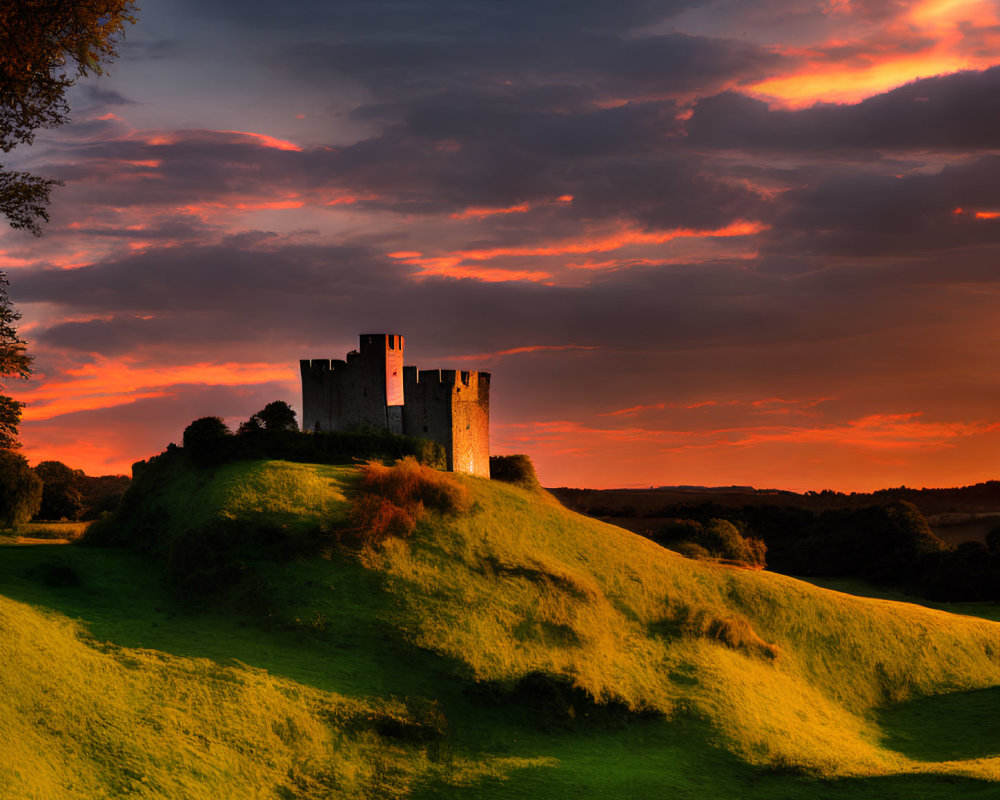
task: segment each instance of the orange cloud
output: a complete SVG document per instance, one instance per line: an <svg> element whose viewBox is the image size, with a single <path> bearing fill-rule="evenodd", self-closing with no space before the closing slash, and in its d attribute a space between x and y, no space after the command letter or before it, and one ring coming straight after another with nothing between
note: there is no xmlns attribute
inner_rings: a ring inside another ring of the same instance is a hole
<svg viewBox="0 0 1000 800"><path fill-rule="evenodd" d="M427 264L422 264L422 270L416 278L438 277L479 280L488 283L493 283L517 281L540 282L550 281L553 276L548 272L533 270L510 270L499 268L486 268L459 266L448 259L429 259Z"/></svg>
<svg viewBox="0 0 1000 800"><path fill-rule="evenodd" d="M463 260L483 261L505 256L525 257L604 252L616 250L632 245L664 244L679 238L720 238L752 235L767 230L769 226L760 222L738 220L722 228L707 230L680 228L664 231L650 232L624 228L612 235L565 242L539 247L504 247L458 251L457 256Z"/></svg>
<svg viewBox="0 0 1000 800"><path fill-rule="evenodd" d="M26 421L39 421L78 411L109 407L168 394L171 386L186 384L197 384L219 386L238 386L277 381L294 381L294 370L287 364L253 363L249 364L231 363L214 364L206 362L172 367L143 367L130 360L115 360L100 358L80 368L66 370L59 379L34 380L18 393L18 399L28 403L23 416Z"/></svg>
<svg viewBox="0 0 1000 800"><path fill-rule="evenodd" d="M853 103L920 78L991 67L997 63L996 51L1000 44L1000 16L990 0L922 0L905 9L897 18L858 38L850 40L832 40L807 48L773 48L804 64L793 73L773 76L748 87L750 91L786 107L801 108L820 102ZM829 7L830 13L851 13L850 4L834 0Z"/></svg>
<svg viewBox="0 0 1000 800"><path fill-rule="evenodd" d="M288 193L278 198L266 198L240 199L193 203L175 207L173 211L205 219L211 216L217 216L221 213L266 211L271 210L293 210L311 206L325 206L329 207L355 204L358 198L350 195L318 193Z"/></svg>
<svg viewBox="0 0 1000 800"><path fill-rule="evenodd" d="M600 346L568 344L566 345L543 345L525 346L489 353L483 353L445 357L438 360L447 361L486 361L512 355L520 355L530 353L573 350L590 351L603 349Z"/></svg>
<svg viewBox="0 0 1000 800"><path fill-rule="evenodd" d="M572 202L574 196L570 194L564 194L552 200L539 203L523 203L507 207L496 208L488 207L470 207L461 212L457 212L450 215L454 219L481 219L489 216L519 213L525 213L534 208L555 203L563 204Z"/></svg>
<svg viewBox="0 0 1000 800"><path fill-rule="evenodd" d="M479 262L508 257L548 257L613 251L632 246L665 244L678 239L705 239L750 236L770 228L762 222L739 220L721 228L705 230L682 228L652 232L623 227L610 234L560 242L548 245L525 247L501 247L460 250L442 256L426 256L416 251L400 251L386 255L422 269L415 277L440 276L460 278L473 278L487 281L520 280L543 281L550 279L552 275L543 271L487 269L463 263L468 261ZM646 259L645 263L655 263Z"/></svg>
<svg viewBox="0 0 1000 800"><path fill-rule="evenodd" d="M535 439L550 440L570 436L616 442L659 442L665 449L661 452L679 452L693 448L748 448L770 443L821 444L879 449L936 448L946 446L958 438L1000 431L1000 423L983 422L923 422L919 413L871 415L842 424L816 427L768 426L734 427L704 430L657 429L637 426L623 427L592 427L576 421L553 421L504 426L509 430L521 428L524 432L512 438L527 443ZM603 416L625 415L660 405L622 409Z"/></svg>
<svg viewBox="0 0 1000 800"><path fill-rule="evenodd" d="M989 479L994 473L996 448L1000 438L1000 423L983 422L926 421L918 413L870 415L838 424L793 426L748 426L697 430L665 429L638 425L596 426L569 419L510 425L498 421L493 427L494 452L529 452L545 485L589 486L595 488L683 484L772 486L795 490L830 488L846 491L866 491L898 485L956 485Z"/></svg>
<svg viewBox="0 0 1000 800"><path fill-rule="evenodd" d="M664 410L668 405L664 403L656 403L658 404L639 405L600 414L598 416L633 416L643 411L652 410ZM715 404L710 402L702 405L708 405Z"/></svg>
<svg viewBox="0 0 1000 800"><path fill-rule="evenodd" d="M452 219L467 219L474 218L479 219L494 215L499 215L517 213L524 213L530 210L532 206L526 203L503 208L475 207L470 207L461 212L451 214Z"/></svg>
<svg viewBox="0 0 1000 800"><path fill-rule="evenodd" d="M272 148L280 150L302 152L303 148L291 142L266 135L253 132L249 132L230 130L217 131L217 132L249 137L253 139L265 147Z"/></svg>
<svg viewBox="0 0 1000 800"><path fill-rule="evenodd" d="M33 442L25 442L21 451L33 466L42 461L51 460L60 461L76 469L83 469L88 475L116 474L131 475L131 465L135 459L124 457L114 445L110 445L98 437L90 438L83 436L72 441L67 441L61 437L57 443Z"/></svg>

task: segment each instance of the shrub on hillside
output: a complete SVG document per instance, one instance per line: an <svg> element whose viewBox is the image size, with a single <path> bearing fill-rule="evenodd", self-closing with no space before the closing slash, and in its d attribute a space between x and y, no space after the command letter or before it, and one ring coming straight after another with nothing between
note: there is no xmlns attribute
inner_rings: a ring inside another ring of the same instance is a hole
<svg viewBox="0 0 1000 800"><path fill-rule="evenodd" d="M352 530L363 543L374 544L392 537L404 538L411 535L428 509L443 514L456 514L468 510L470 503L468 491L450 475L420 464L414 457L407 457L388 467L376 462L370 462L363 467L359 491L352 504Z"/></svg>
<svg viewBox="0 0 1000 800"><path fill-rule="evenodd" d="M655 541L691 558L712 558L738 562L750 566L763 568L766 564L767 546L762 540L742 535L738 527L728 520L713 518L704 523L689 519L673 520L650 536Z"/></svg>
<svg viewBox="0 0 1000 800"><path fill-rule="evenodd" d="M530 457L524 454L490 456L489 462L490 479L510 483L529 489L539 488L540 484Z"/></svg>

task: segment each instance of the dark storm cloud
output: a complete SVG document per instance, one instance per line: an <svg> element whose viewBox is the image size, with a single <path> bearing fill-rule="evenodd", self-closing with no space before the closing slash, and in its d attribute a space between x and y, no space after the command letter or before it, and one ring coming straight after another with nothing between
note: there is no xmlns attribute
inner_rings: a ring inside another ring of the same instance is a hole
<svg viewBox="0 0 1000 800"><path fill-rule="evenodd" d="M843 168L812 177L806 186L785 192L776 202L772 231L764 236L768 249L807 257L813 254L861 257L919 255L951 250L968 252L980 248L984 262L994 256L1000 242L1000 219L977 217L977 212L997 212L997 186L1000 182L1000 156L989 155L957 163L930 174L917 173L900 176L877 174L865 170Z"/></svg>
<svg viewBox="0 0 1000 800"><path fill-rule="evenodd" d="M372 290L386 281L392 268L389 260L358 247L322 247L294 246L272 251L255 246L260 243L251 240L248 247L240 247L241 239L214 246L164 248L126 258L71 270L25 270L18 273L18 295L20 302L53 302L86 311L137 312L235 312L242 315L255 308L258 314L292 311L319 287L327 300L350 297L361 286Z"/></svg>
<svg viewBox="0 0 1000 800"><path fill-rule="evenodd" d="M446 88L489 88L493 86L531 87L539 84L587 86L596 96L606 98L654 97L699 91L736 80L748 80L762 76L767 68L776 66L783 57L745 42L681 34L627 37L570 30L551 36L534 32L512 40L497 30L490 30L481 39L467 38L334 43L316 42L296 45L274 55L271 62L276 69L306 81L317 81L333 75L349 76L371 90L377 98L406 100Z"/></svg>
<svg viewBox="0 0 1000 800"><path fill-rule="evenodd" d="M402 3L392 0L369 0L363 4L340 0L300 0L277 7L266 0L216 0L209 4L188 0L186 4L202 18L217 19L229 25L278 30L321 30L329 38L348 37L375 38L386 35L456 37L481 31L509 35L533 31L545 34L581 29L625 31L660 21L695 4L694 0L622 0L612 4L602 0L483 0L473 3L462 0L414 0Z"/></svg>
<svg viewBox="0 0 1000 800"><path fill-rule="evenodd" d="M95 84L84 84L74 89L77 98L74 98L73 107L85 113L94 109L101 109L134 105L137 103L116 91L107 89Z"/></svg>
<svg viewBox="0 0 1000 800"><path fill-rule="evenodd" d="M414 281L385 258L366 248L284 246L268 251L231 246L179 247L69 271L21 271L17 279L19 301L54 304L73 317L101 311L101 319L56 323L34 335L42 345L113 355L175 349L189 358L209 346L216 356L272 352L288 358L337 336L369 329L402 330L428 352L454 353L455 330L463 330L462 345L466 352L493 352L521 346L574 343L633 353L622 357L638 366L648 351L701 351L739 341L741 348L764 347L793 340L800 343L839 337L845 319L854 320L854 333L893 326L894 314L911 315L908 294L923 302L924 277L918 273L909 286L905 270L870 269L835 284L827 273L792 279L750 271L740 264L718 263L686 267L636 269L581 287L434 279Z"/></svg>
<svg viewBox="0 0 1000 800"><path fill-rule="evenodd" d="M340 151L341 179L356 190L368 189L395 203L408 203L427 212L459 210L467 206L506 206L518 202L550 199L568 193L575 201L561 213L574 220L632 218L650 227L717 226L749 211L757 199L751 191L724 182L706 170L704 160L683 149L673 103L636 103L617 108L576 112L528 111L481 96L464 102L452 97L414 104L404 125L394 126L384 134Z"/></svg>
<svg viewBox="0 0 1000 800"><path fill-rule="evenodd" d="M687 127L690 144L701 147L787 151L813 151L881 149L886 150L924 149L959 151L996 148L1000 139L1000 66L980 72L966 72L919 80L853 105L820 104L812 108L794 111L768 108L766 103L732 91L698 101Z"/></svg>
<svg viewBox="0 0 1000 800"><path fill-rule="evenodd" d="M177 38L147 38L136 32L128 32L126 44L122 49L122 58L126 61L153 60L162 60L182 55L188 48Z"/></svg>
<svg viewBox="0 0 1000 800"><path fill-rule="evenodd" d="M290 196L323 203L324 191L355 194L356 207L425 214L455 213L469 206L500 207L573 195L574 203L547 213L564 221L631 218L649 228L720 227L736 217L755 214L760 197L711 173L703 158L685 151L673 102L637 102L614 108L572 107L567 110L543 107L553 96L524 107L508 92L479 93L448 93L411 104L404 123L392 125L384 133L344 148L277 149L248 136L225 132L183 131L166 140L116 137L114 122L100 121L77 129L84 140L69 143L60 151L64 162L46 166L79 188L80 203L94 207L191 206L248 206ZM520 235L535 239L546 231L521 231Z"/></svg>

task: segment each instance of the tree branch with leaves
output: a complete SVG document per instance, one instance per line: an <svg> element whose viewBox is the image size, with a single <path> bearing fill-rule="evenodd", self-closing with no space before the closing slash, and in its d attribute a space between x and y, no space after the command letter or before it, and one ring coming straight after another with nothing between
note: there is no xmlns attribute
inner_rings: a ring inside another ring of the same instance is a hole
<svg viewBox="0 0 1000 800"><path fill-rule="evenodd" d="M0 377L26 378L30 375L32 359L27 353L26 344L17 333L16 324L21 316L10 301L7 292L8 283L5 273L0 272ZM18 447L18 429L24 404L0 393L0 449L10 449ZM6 386L0 385L4 390Z"/></svg>
<svg viewBox="0 0 1000 800"><path fill-rule="evenodd" d="M81 76L103 73L105 65L115 58L126 24L134 22L135 0L15 0L0 3L0 149L6 154L19 145L31 145L37 130L56 127L70 121L66 90ZM41 221L47 221L50 190L59 181L5 168L0 164L0 212L13 228L28 230L39 236Z"/></svg>

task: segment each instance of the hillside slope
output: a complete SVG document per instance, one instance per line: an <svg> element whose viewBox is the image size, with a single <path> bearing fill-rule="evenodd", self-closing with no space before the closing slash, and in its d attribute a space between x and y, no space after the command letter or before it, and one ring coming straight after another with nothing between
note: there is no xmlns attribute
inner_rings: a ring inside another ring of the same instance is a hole
<svg viewBox="0 0 1000 800"><path fill-rule="evenodd" d="M211 561L219 538L238 568L207 570L219 582L205 596L212 611L195 613L150 585L150 600L136 596L134 556L98 548L9 548L0 557L0 596L0 611L0 785L15 786L13 797L115 797L128 792L141 797L511 796L574 797L585 791L640 797L669 789L683 796L794 796L952 796L960 784L966 797L1000 791L1000 748L987 721L1000 709L1000 624L906 604L848 596L777 575L689 561L634 535L566 510L543 492L457 475L473 503L462 515L428 514L411 537L368 548L356 545L344 525L359 476L355 469L255 461L196 472L175 464L137 493L102 535L105 539L137 545L187 590L183 570L199 571L179 554L191 547ZM79 580L52 581L54 560ZM131 627L108 611L111 596ZM61 615L83 619L83 629Z"/></svg>

